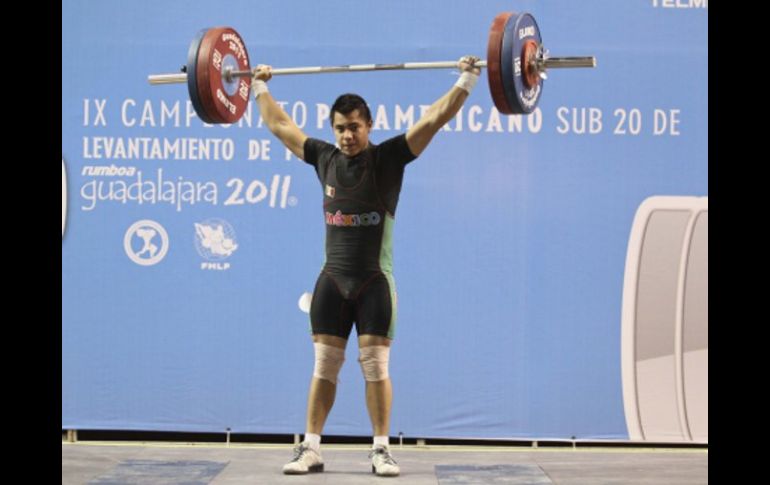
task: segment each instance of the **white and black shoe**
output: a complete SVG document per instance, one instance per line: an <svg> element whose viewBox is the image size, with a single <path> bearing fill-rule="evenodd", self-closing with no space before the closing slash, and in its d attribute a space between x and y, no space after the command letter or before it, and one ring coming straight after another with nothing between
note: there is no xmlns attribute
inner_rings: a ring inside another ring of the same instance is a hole
<svg viewBox="0 0 770 485"><path fill-rule="evenodd" d="M299 474L304 474L324 471L324 465L320 453L312 449L308 444L303 442L298 445L294 448L294 458L283 467L283 473L292 475Z"/></svg>
<svg viewBox="0 0 770 485"><path fill-rule="evenodd" d="M379 445L371 450L369 456L372 460L372 472L379 476L398 476L400 473L400 468L392 456L388 447Z"/></svg>

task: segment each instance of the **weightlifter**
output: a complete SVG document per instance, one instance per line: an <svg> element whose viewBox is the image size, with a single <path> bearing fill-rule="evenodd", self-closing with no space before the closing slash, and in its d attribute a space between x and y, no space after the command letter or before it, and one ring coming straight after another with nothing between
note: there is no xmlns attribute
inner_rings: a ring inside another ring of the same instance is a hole
<svg viewBox="0 0 770 485"><path fill-rule="evenodd" d="M342 94L331 107L330 120L336 144L308 137L277 104L266 86L272 75L270 66L260 64L254 72L252 90L266 126L297 157L314 167L323 189L323 206L326 228L326 261L315 285L310 310L311 332L315 355L315 364L309 390L304 441L295 447L293 459L282 468L284 474L302 474L324 471L320 448L323 427L335 400L337 378L344 360L346 344L355 323L359 349L359 361L366 384L366 403L373 429L373 444L370 454L373 472L380 476L396 476L401 472L389 449L389 431L392 396L392 387L388 369L390 348L395 334L396 316L396 290L392 273L392 238L395 215L405 167L424 151L436 133L459 111L479 78L478 57L464 56L456 63L461 73L455 84L406 132L375 145L369 139L373 121L365 100L355 94Z"/></svg>

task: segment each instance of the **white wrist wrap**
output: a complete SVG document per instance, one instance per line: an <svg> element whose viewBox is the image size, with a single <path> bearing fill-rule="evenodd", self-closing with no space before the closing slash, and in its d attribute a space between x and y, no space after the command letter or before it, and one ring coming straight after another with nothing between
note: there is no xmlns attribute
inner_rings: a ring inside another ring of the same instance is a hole
<svg viewBox="0 0 770 485"><path fill-rule="evenodd" d="M464 90L470 94L477 81L478 81L479 75L473 73L468 71L464 71L460 76L454 85Z"/></svg>
<svg viewBox="0 0 770 485"><path fill-rule="evenodd" d="M269 91L266 82L261 80L256 80L251 83L252 92L256 100L260 96L258 95L265 93Z"/></svg>

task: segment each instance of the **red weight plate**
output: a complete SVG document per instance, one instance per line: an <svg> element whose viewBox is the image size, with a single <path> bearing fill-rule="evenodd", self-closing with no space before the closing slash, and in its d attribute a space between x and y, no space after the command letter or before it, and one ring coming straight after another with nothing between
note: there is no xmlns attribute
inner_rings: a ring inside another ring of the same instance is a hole
<svg viewBox="0 0 770 485"><path fill-rule="evenodd" d="M226 81L223 75L223 71L229 68L235 70L249 70L249 60L244 41L234 29L227 27L217 27L209 30L203 38L199 49L196 73L199 92L203 108L210 118L219 123L233 123L239 120L245 112L249 99L251 78L247 76L235 78L231 81Z"/></svg>
<svg viewBox="0 0 770 485"><path fill-rule="evenodd" d="M201 41L209 29L203 29L196 34L189 47L188 52L188 61L186 67L188 90L192 104L199 118L206 123L211 123L214 121L209 118L201 102L197 82L197 65L198 53Z"/></svg>
<svg viewBox="0 0 770 485"><path fill-rule="evenodd" d="M490 29L487 52L487 74L491 96L496 107L500 113L511 114L512 111L506 99L504 86L502 76L501 59L502 41L506 23L512 12L504 12L497 15L493 21Z"/></svg>
<svg viewBox="0 0 770 485"><path fill-rule="evenodd" d="M207 118L214 123L222 123L223 121L219 118L217 110L214 103L209 84L210 69L209 69L212 47L222 28L215 27L208 30L201 40L199 48L195 74L200 102Z"/></svg>

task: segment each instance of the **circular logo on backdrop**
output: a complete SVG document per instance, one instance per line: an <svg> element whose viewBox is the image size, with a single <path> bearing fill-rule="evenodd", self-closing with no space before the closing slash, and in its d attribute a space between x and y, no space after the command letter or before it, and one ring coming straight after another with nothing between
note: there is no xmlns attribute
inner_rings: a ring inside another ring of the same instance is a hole
<svg viewBox="0 0 770 485"><path fill-rule="evenodd" d="M169 239L166 230L157 222L150 220L142 220L136 222L128 228L124 237L124 247L127 254L130 259L137 264L144 266L148 266L156 264L164 258L168 250L169 244Z"/></svg>
<svg viewBox="0 0 770 485"><path fill-rule="evenodd" d="M229 257L237 250L238 246L235 232L231 224L224 220L220 219L212 218L199 223L195 223L195 237L194 241L196 249L201 257L209 261L220 261Z"/></svg>

